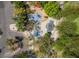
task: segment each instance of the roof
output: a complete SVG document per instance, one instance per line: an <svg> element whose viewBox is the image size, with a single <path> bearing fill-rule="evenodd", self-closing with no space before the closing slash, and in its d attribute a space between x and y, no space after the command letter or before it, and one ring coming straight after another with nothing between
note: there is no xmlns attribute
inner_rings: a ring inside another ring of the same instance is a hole
<svg viewBox="0 0 79 59"><path fill-rule="evenodd" d="M53 30L54 26L54 23L51 19L47 24L46 26L47 30L47 32L51 32Z"/></svg>

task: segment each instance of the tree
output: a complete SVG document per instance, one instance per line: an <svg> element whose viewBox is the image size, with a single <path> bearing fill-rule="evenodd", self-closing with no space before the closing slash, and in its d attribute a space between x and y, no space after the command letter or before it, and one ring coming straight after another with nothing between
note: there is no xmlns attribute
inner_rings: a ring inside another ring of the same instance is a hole
<svg viewBox="0 0 79 59"><path fill-rule="evenodd" d="M26 29L26 25L25 25L28 21L27 13L26 8L26 3L22 1L15 1L13 2L15 9L15 15L14 20L16 21L16 25L19 31L24 31Z"/></svg>
<svg viewBox="0 0 79 59"><path fill-rule="evenodd" d="M42 53L43 51L46 55L48 53L49 47L49 41L50 39L48 33L46 33L44 38L43 39L41 43L42 43L41 46ZM47 47L48 47L48 48L47 49Z"/></svg>
<svg viewBox="0 0 79 59"><path fill-rule="evenodd" d="M66 36L62 35L64 36L60 36L58 40L54 43L53 47L55 51L63 51L67 45L71 44L72 40L71 37Z"/></svg>
<svg viewBox="0 0 79 59"><path fill-rule="evenodd" d="M47 1L40 1L41 6L42 4L43 9L46 4L47 3L49 2Z"/></svg>
<svg viewBox="0 0 79 59"><path fill-rule="evenodd" d="M68 37L75 35L77 27L75 22L68 20L63 20L63 22L57 26L57 28L59 31L60 35L61 35L70 36Z"/></svg>
<svg viewBox="0 0 79 59"><path fill-rule="evenodd" d="M54 47L55 49L56 47L56 49L61 51L62 50L68 45L69 45L72 40L73 37L75 37L76 33L77 26L76 25L74 22L69 20L63 19L62 23L57 26L57 28L59 31L60 36L58 40L55 42Z"/></svg>
<svg viewBox="0 0 79 59"><path fill-rule="evenodd" d="M78 12L79 8L79 3L75 2L66 2L64 5L64 10L62 12L62 16L68 18L66 19L73 21L71 20L75 20L78 16L79 18L79 10Z"/></svg>
<svg viewBox="0 0 79 59"><path fill-rule="evenodd" d="M74 58L79 58L79 37L77 38L76 38L72 41L70 45L66 46L62 55L63 55L63 57L71 58L69 57Z"/></svg>
<svg viewBox="0 0 79 59"><path fill-rule="evenodd" d="M43 57L47 55L47 57L50 57L52 53L52 51L51 53L52 49L53 41L50 37L51 34L50 33L46 33L44 37L41 39L40 48L40 53L42 54L42 58Z"/></svg>
<svg viewBox="0 0 79 59"><path fill-rule="evenodd" d="M53 17L58 19L61 18L61 9L58 3L56 2L49 2L44 5L44 9L48 16Z"/></svg>
<svg viewBox="0 0 79 59"><path fill-rule="evenodd" d="M16 27L18 28L18 31L24 31L27 30L29 28L30 30L33 29L34 22L30 21L28 17L28 15L30 13L31 10L30 10L29 5L22 1L13 2L15 8L15 17L13 18L16 21ZM30 25L30 24L32 24ZM32 25L32 26L31 26Z"/></svg>
<svg viewBox="0 0 79 59"><path fill-rule="evenodd" d="M22 17L18 17L20 18L16 20L16 26L18 27L18 31L25 31L26 29L25 23L26 19L25 19L21 16Z"/></svg>
<svg viewBox="0 0 79 59"><path fill-rule="evenodd" d="M26 13L27 11L23 8L16 8L15 11L15 15L20 15L18 14L22 15Z"/></svg>
<svg viewBox="0 0 79 59"><path fill-rule="evenodd" d="M61 58L62 57L68 57L66 58L71 57L79 57L78 53L79 55L79 50L78 52L79 49L78 44L79 34L78 36L76 32L77 30L77 26L75 22L74 23L75 17L76 19L79 15L77 14L79 14L78 9L79 9L77 4L76 6L73 2L67 2L65 6L64 5L63 15L64 19L63 19L62 23L60 23L57 27L57 28L59 31L60 36L58 40L57 39L53 47L57 52L58 53L62 51L61 55L62 54ZM77 8L76 9L76 7L77 7Z"/></svg>
<svg viewBox="0 0 79 59"><path fill-rule="evenodd" d="M7 46L10 50L14 51L18 48L14 46L16 43L15 44L16 40L14 39L7 39L6 43L7 41Z"/></svg>
<svg viewBox="0 0 79 59"><path fill-rule="evenodd" d="M15 5L15 8L26 8L25 2L21 1L17 2L19 1L15 1L11 2Z"/></svg>

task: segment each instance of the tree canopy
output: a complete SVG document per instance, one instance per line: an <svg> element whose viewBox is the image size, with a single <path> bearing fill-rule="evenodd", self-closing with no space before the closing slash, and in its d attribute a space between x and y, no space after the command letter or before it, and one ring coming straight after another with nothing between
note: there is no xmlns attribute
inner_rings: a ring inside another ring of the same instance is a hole
<svg viewBox="0 0 79 59"><path fill-rule="evenodd" d="M42 57L43 57L47 55L49 57L52 55L52 52L49 51L52 51L53 41L50 37L51 34L50 33L46 33L45 35L41 40L40 49L40 53L44 54L43 55ZM51 55L49 54L51 53Z"/></svg>
<svg viewBox="0 0 79 59"><path fill-rule="evenodd" d="M76 22L73 21L75 20L77 17L79 17L78 10L79 9L78 7L78 4L76 5L73 3L71 2L67 2L66 5L64 5L64 10L63 10L63 21L58 25L57 29L59 30L59 34L60 34L59 39L55 42L54 46L55 50L57 50L57 51L63 51L62 56L61 57L67 57L68 58L69 57L70 58L70 57L79 57L78 53L79 54L79 51L78 50L79 50L79 47L78 47L78 39L79 39L79 35L76 32L77 31L77 25L76 25ZM75 7L76 6L76 7Z"/></svg>
<svg viewBox="0 0 79 59"><path fill-rule="evenodd" d="M79 18L79 10L78 12L79 8L79 3L75 2L68 2L64 4L64 10L62 12L62 16L68 18L66 19L73 21L71 20L75 20L78 16Z"/></svg>
<svg viewBox="0 0 79 59"><path fill-rule="evenodd" d="M11 3L15 4L15 8L25 8L26 6L24 2L22 1L17 2L19 1L14 1Z"/></svg>
<svg viewBox="0 0 79 59"><path fill-rule="evenodd" d="M28 29L28 30L31 29L29 30L33 29L34 22L30 21L29 22L28 14L32 11L29 9L29 5L27 4L25 3L27 2L21 1L14 1L13 3L15 8L15 12L14 10L15 15L13 19L16 21L16 25L18 29L18 31L24 31ZM31 24L33 25L30 25Z"/></svg>
<svg viewBox="0 0 79 59"><path fill-rule="evenodd" d="M56 2L49 2L44 5L44 9L48 16L56 18L60 18L61 16L61 9L58 3Z"/></svg>
<svg viewBox="0 0 79 59"><path fill-rule="evenodd" d="M71 36L75 34L77 27L75 23L76 22L73 22L68 20L64 20L60 25L57 26L59 27L57 27L61 35Z"/></svg>
<svg viewBox="0 0 79 59"><path fill-rule="evenodd" d="M79 37L77 38L75 38L71 43L71 44L66 47L65 47L64 51L62 55L64 56L62 57L67 57L71 58L69 57L74 58L79 58Z"/></svg>

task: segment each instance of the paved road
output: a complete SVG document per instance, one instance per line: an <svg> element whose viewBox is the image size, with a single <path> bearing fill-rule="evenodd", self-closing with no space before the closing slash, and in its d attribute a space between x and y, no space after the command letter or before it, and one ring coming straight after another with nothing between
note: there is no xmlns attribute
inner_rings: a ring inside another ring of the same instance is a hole
<svg viewBox="0 0 79 59"><path fill-rule="evenodd" d="M2 30L3 31L3 34L2 37L0 38L0 48L2 48L6 46L6 40L8 38L9 35L9 26L8 25L9 25L9 20L11 15L11 12L9 11L10 8L9 8L9 6L7 6L7 4L8 2L0 2L0 27ZM0 55L1 58L3 54L5 53L6 49L3 49L1 54ZM9 8L9 9L8 8Z"/></svg>
<svg viewBox="0 0 79 59"><path fill-rule="evenodd" d="M4 18L5 19L4 6L3 2L0 2L0 29L1 27L2 31L5 31L2 33L4 33L0 39L0 48L2 48L4 46L6 35L5 36L6 31L4 30L6 30L5 26L4 22L5 24L4 20L5 22Z"/></svg>
<svg viewBox="0 0 79 59"><path fill-rule="evenodd" d="M13 8L10 2L9 1L7 2L1 2L0 0L0 28L2 29L3 33L2 37L0 39L0 48L7 46L6 45L6 39L10 37L14 37L14 36L18 35L22 36L22 34L17 32L14 32L9 29L9 25L15 22L12 20L12 16ZM8 50L4 49L3 50L2 54L0 54L0 57L4 56L2 55Z"/></svg>

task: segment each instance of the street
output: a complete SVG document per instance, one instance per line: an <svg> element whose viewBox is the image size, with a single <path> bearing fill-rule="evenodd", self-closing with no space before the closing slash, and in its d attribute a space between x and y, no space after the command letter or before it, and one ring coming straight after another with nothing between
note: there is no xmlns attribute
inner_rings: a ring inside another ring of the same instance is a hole
<svg viewBox="0 0 79 59"><path fill-rule="evenodd" d="M4 7L4 3L2 2L0 2L0 27L3 33L0 39L0 49L2 49L6 44L5 45L6 39L6 31L5 22L5 18ZM3 53L4 52L0 53L0 57L1 57Z"/></svg>
<svg viewBox="0 0 79 59"><path fill-rule="evenodd" d="M9 1L5 2L7 1L2 2L4 1L0 1L0 27L3 33L0 39L0 48L4 48L2 49L2 53L0 53L0 57L3 57L4 53L8 51L7 50L5 47L6 47L6 39L8 38L12 38L17 35L20 36L22 36L22 33L14 32L10 30L9 25L14 23L14 21L12 19L12 13L13 15L12 11L13 13L13 8L10 2Z"/></svg>

